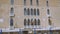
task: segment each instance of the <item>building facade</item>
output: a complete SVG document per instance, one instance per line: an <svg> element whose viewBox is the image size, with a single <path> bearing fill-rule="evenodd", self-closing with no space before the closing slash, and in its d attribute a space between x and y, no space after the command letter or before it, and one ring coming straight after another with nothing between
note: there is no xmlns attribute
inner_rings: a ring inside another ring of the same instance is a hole
<svg viewBox="0 0 60 34"><path fill-rule="evenodd" d="M13 34L19 34L20 32L21 34L59 34L60 31L59 30L60 30L60 15L59 14L60 14L60 0L0 0L0 29L2 29L3 34L10 34L11 33L12 34L13 33ZM23 33L21 33L21 31L23 31ZM7 33L6 33L7 32ZM13 33L14 32L14 33ZM18 32L19 32L19 33Z"/></svg>

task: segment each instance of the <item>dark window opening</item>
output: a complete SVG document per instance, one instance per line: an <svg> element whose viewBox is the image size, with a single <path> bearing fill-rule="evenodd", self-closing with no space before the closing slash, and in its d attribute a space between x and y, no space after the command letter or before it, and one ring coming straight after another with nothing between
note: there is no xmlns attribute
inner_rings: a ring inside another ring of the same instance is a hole
<svg viewBox="0 0 60 34"><path fill-rule="evenodd" d="M48 8L47 11L48 16L50 13Z"/></svg>
<svg viewBox="0 0 60 34"><path fill-rule="evenodd" d="M36 1L37 7L39 5L39 1L37 0Z"/></svg>
<svg viewBox="0 0 60 34"><path fill-rule="evenodd" d="M24 26L26 26L26 19L24 19Z"/></svg>
<svg viewBox="0 0 60 34"><path fill-rule="evenodd" d="M31 25L33 25L33 19L31 19Z"/></svg>
<svg viewBox="0 0 60 34"><path fill-rule="evenodd" d="M49 25L51 25L51 20L49 16L48 19Z"/></svg>
<svg viewBox="0 0 60 34"><path fill-rule="evenodd" d="M35 25L37 25L37 22L35 18L34 22L35 20Z"/></svg>
<svg viewBox="0 0 60 34"><path fill-rule="evenodd" d="M31 7L31 15L33 15L33 9Z"/></svg>
<svg viewBox="0 0 60 34"><path fill-rule="evenodd" d="M13 18L10 18L10 26L13 26Z"/></svg>
<svg viewBox="0 0 60 34"><path fill-rule="evenodd" d="M36 15L36 9L34 9L34 15Z"/></svg>
<svg viewBox="0 0 60 34"><path fill-rule="evenodd" d="M14 12L14 10L12 6L10 13L13 14Z"/></svg>
<svg viewBox="0 0 60 34"><path fill-rule="evenodd" d="M27 9L28 15L30 15L30 11L29 8Z"/></svg>
<svg viewBox="0 0 60 34"><path fill-rule="evenodd" d="M37 15L39 15L39 9L37 9Z"/></svg>
<svg viewBox="0 0 60 34"><path fill-rule="evenodd" d="M26 5L26 0L24 0L24 5Z"/></svg>
<svg viewBox="0 0 60 34"><path fill-rule="evenodd" d="M30 20L28 18L28 27L30 24Z"/></svg>
<svg viewBox="0 0 60 34"><path fill-rule="evenodd" d="M47 5L48 7L48 1L46 1Z"/></svg>
<svg viewBox="0 0 60 34"><path fill-rule="evenodd" d="M30 5L32 5L32 0L30 0Z"/></svg>
<svg viewBox="0 0 60 34"><path fill-rule="evenodd" d="M40 25L40 20L38 18L38 25Z"/></svg>
<svg viewBox="0 0 60 34"><path fill-rule="evenodd" d="M27 11L25 7L24 10L24 15L27 15Z"/></svg>

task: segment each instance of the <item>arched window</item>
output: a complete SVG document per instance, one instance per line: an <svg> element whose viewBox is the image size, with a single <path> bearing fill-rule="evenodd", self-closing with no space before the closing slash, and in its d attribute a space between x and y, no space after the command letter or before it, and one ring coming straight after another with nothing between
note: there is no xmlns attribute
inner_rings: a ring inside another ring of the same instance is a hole
<svg viewBox="0 0 60 34"><path fill-rule="evenodd" d="M28 7L27 11L28 15L30 15L30 11Z"/></svg>
<svg viewBox="0 0 60 34"><path fill-rule="evenodd" d="M28 27L30 24L30 19L28 19Z"/></svg>
<svg viewBox="0 0 60 34"><path fill-rule="evenodd" d="M24 0L24 5L26 5L26 0Z"/></svg>
<svg viewBox="0 0 60 34"><path fill-rule="evenodd" d="M51 25L51 20L49 16L48 19L49 25Z"/></svg>
<svg viewBox="0 0 60 34"><path fill-rule="evenodd" d="M47 6L48 8L48 1L46 1Z"/></svg>
<svg viewBox="0 0 60 34"><path fill-rule="evenodd" d="M47 11L48 16L50 13L48 8Z"/></svg>
<svg viewBox="0 0 60 34"><path fill-rule="evenodd" d="M37 9L37 15L39 15L39 9Z"/></svg>
<svg viewBox="0 0 60 34"><path fill-rule="evenodd" d="M39 5L39 1L37 0L36 1L37 7Z"/></svg>
<svg viewBox="0 0 60 34"><path fill-rule="evenodd" d="M34 25L37 25L37 22L35 18L34 23L35 21Z"/></svg>
<svg viewBox="0 0 60 34"><path fill-rule="evenodd" d="M13 14L14 12L14 8L12 6L11 9L10 13Z"/></svg>
<svg viewBox="0 0 60 34"><path fill-rule="evenodd" d="M33 9L31 7L31 15L33 15Z"/></svg>
<svg viewBox="0 0 60 34"><path fill-rule="evenodd" d="M25 23L27 23L25 18L24 21L24 26L28 25Z"/></svg>
<svg viewBox="0 0 60 34"><path fill-rule="evenodd" d="M40 19L38 19L38 25L40 25Z"/></svg>
<svg viewBox="0 0 60 34"><path fill-rule="evenodd" d="M30 5L32 5L32 0L30 0Z"/></svg>
<svg viewBox="0 0 60 34"><path fill-rule="evenodd" d="M10 26L13 26L13 18L10 18Z"/></svg>
<svg viewBox="0 0 60 34"><path fill-rule="evenodd" d="M34 9L34 15L36 15L36 9Z"/></svg>
<svg viewBox="0 0 60 34"><path fill-rule="evenodd" d="M31 25L33 25L33 19L31 19Z"/></svg>
<svg viewBox="0 0 60 34"><path fill-rule="evenodd" d="M24 10L24 15L27 15L27 11L25 7Z"/></svg>

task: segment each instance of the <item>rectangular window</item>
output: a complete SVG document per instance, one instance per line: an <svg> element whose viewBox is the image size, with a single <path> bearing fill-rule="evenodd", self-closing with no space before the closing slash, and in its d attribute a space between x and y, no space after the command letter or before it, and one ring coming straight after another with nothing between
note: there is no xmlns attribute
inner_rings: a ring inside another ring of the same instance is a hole
<svg viewBox="0 0 60 34"><path fill-rule="evenodd" d="M14 0L11 0L11 5L15 4L14 3Z"/></svg>
<svg viewBox="0 0 60 34"><path fill-rule="evenodd" d="M10 18L10 26L13 26L13 18Z"/></svg>
<svg viewBox="0 0 60 34"><path fill-rule="evenodd" d="M37 7L39 5L39 1L37 0L36 1Z"/></svg>
<svg viewBox="0 0 60 34"><path fill-rule="evenodd" d="M30 0L30 5L32 5L32 0Z"/></svg>
<svg viewBox="0 0 60 34"><path fill-rule="evenodd" d="M24 0L24 5L26 5L26 0Z"/></svg>

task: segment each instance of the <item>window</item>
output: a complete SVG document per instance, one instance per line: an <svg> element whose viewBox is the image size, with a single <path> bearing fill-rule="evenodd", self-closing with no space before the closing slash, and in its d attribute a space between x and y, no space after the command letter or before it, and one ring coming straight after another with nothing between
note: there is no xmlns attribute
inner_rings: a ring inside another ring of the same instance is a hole
<svg viewBox="0 0 60 34"><path fill-rule="evenodd" d="M30 11L29 8L27 9L28 15L30 15Z"/></svg>
<svg viewBox="0 0 60 34"><path fill-rule="evenodd" d="M37 0L36 1L37 7L39 5L39 1Z"/></svg>
<svg viewBox="0 0 60 34"><path fill-rule="evenodd" d="M39 15L39 9L37 9L37 15Z"/></svg>
<svg viewBox="0 0 60 34"><path fill-rule="evenodd" d="M39 15L39 9L34 9L30 8L32 9L26 8L28 9L24 8L24 15L35 15L35 16Z"/></svg>
<svg viewBox="0 0 60 34"><path fill-rule="evenodd" d="M24 15L27 15L27 11L25 7L24 10Z"/></svg>
<svg viewBox="0 0 60 34"><path fill-rule="evenodd" d="M30 20L28 18L28 27L30 24Z"/></svg>
<svg viewBox="0 0 60 34"><path fill-rule="evenodd" d="M24 19L24 26L26 26L26 19Z"/></svg>
<svg viewBox="0 0 60 34"><path fill-rule="evenodd" d="M31 25L33 25L33 19L31 19Z"/></svg>
<svg viewBox="0 0 60 34"><path fill-rule="evenodd" d="M24 0L24 5L26 5L26 0Z"/></svg>
<svg viewBox="0 0 60 34"><path fill-rule="evenodd" d="M35 21L35 25L37 25L37 22L35 18L34 23Z"/></svg>
<svg viewBox="0 0 60 34"><path fill-rule="evenodd" d="M10 13L12 16L14 14L14 10L12 6Z"/></svg>
<svg viewBox="0 0 60 34"><path fill-rule="evenodd" d="M40 20L38 18L38 25L40 25Z"/></svg>
<svg viewBox="0 0 60 34"><path fill-rule="evenodd" d="M50 13L48 8L47 11L48 16Z"/></svg>
<svg viewBox="0 0 60 34"><path fill-rule="evenodd" d="M32 0L30 0L30 5L32 5Z"/></svg>
<svg viewBox="0 0 60 34"><path fill-rule="evenodd" d="M24 19L24 26L31 26L29 25L33 26L37 26L35 25L39 26L40 24L40 20L38 19L28 19L30 18L26 19L28 20Z"/></svg>
<svg viewBox="0 0 60 34"><path fill-rule="evenodd" d="M10 18L10 26L13 26L13 18Z"/></svg>
<svg viewBox="0 0 60 34"><path fill-rule="evenodd" d="M47 5L48 7L48 1L46 1Z"/></svg>
<svg viewBox="0 0 60 34"><path fill-rule="evenodd" d="M13 6L11 9L11 13L15 13L12 11L14 11Z"/></svg>
<svg viewBox="0 0 60 34"><path fill-rule="evenodd" d="M36 9L34 9L34 15L36 15Z"/></svg>
<svg viewBox="0 0 60 34"><path fill-rule="evenodd" d="M51 25L51 20L49 16L48 19L49 25Z"/></svg>
<svg viewBox="0 0 60 34"><path fill-rule="evenodd" d="M31 7L31 15L33 15L33 9Z"/></svg>
<svg viewBox="0 0 60 34"><path fill-rule="evenodd" d="M11 0L11 5L15 4L14 3L14 0Z"/></svg>

